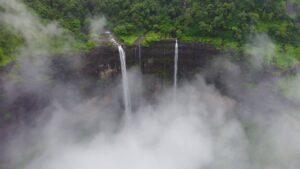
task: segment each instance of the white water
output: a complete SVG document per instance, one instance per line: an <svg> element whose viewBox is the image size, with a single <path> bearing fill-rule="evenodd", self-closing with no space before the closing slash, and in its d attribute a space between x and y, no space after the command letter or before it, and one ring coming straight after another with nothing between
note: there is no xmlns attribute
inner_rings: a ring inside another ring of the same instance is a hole
<svg viewBox="0 0 300 169"><path fill-rule="evenodd" d="M125 110L125 114L127 117L128 119L131 115L132 110L131 105L131 100L129 87L128 80L126 64L126 57L125 52L121 45L120 44L116 42L116 40L112 38L111 40L114 44L118 46L118 48L120 59L121 64L122 80L123 91L123 95Z"/></svg>
<svg viewBox="0 0 300 169"><path fill-rule="evenodd" d="M128 81L126 65L126 58L125 53L121 45L118 45L118 47L120 58L121 63L122 77L122 81L124 96L125 113L127 117L129 117L131 113L131 101L129 88Z"/></svg>
<svg viewBox="0 0 300 169"><path fill-rule="evenodd" d="M141 53L141 45L139 43L138 47L138 51L139 61L140 67L141 65L141 58L142 60L141 56L142 58Z"/></svg>
<svg viewBox="0 0 300 169"><path fill-rule="evenodd" d="M175 49L174 64L174 92L176 95L177 87L177 80L178 66L178 42L176 38Z"/></svg>

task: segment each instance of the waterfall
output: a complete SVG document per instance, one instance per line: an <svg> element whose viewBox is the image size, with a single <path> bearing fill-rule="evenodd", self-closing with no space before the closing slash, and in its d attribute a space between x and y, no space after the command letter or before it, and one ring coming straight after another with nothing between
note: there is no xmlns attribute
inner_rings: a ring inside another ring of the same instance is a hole
<svg viewBox="0 0 300 169"><path fill-rule="evenodd" d="M143 68L142 64L142 60L141 49L141 44L139 44L138 47L138 53L139 61L139 65L142 72L142 66Z"/></svg>
<svg viewBox="0 0 300 169"><path fill-rule="evenodd" d="M141 45L139 43L138 47L138 51L139 63L141 66Z"/></svg>
<svg viewBox="0 0 300 169"><path fill-rule="evenodd" d="M128 82L127 70L126 65L126 57L125 52L121 45L118 43L112 38L111 40L114 44L118 46L118 48L120 59L121 64L122 80L123 91L123 95L125 110L125 114L127 117L128 119L130 116L132 111L131 106L131 100L129 87Z"/></svg>
<svg viewBox="0 0 300 169"><path fill-rule="evenodd" d="M173 83L174 87L174 92L176 95L177 87L177 80L178 66L178 42L176 38L175 49L174 64L174 85Z"/></svg>
<svg viewBox="0 0 300 169"><path fill-rule="evenodd" d="M118 45L118 47L120 58L121 64L122 76L122 80L123 90L124 98L125 112L128 117L131 113L131 106L130 93L129 89L127 73L126 64L126 58L125 53L121 45Z"/></svg>

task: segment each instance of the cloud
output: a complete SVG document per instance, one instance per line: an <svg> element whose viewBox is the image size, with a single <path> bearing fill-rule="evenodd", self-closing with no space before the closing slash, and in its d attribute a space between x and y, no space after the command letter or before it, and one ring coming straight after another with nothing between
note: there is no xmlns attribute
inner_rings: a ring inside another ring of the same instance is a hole
<svg viewBox="0 0 300 169"><path fill-rule="evenodd" d="M22 128L10 138L9 144L6 145L7 169L63 169L67 168L78 169L97 169L101 168L112 169L205 169L265 169L269 168L288 169L299 168L300 142L299 100L286 99L285 95L278 88L278 79L255 81L251 78L251 72L245 72L243 67L224 58L215 62L205 74L197 77L192 81L184 82L177 92L175 100L171 88L157 88L152 92L157 96L150 101L148 96L144 96L146 88L149 83L138 70L129 70L128 75L134 108L131 120L123 117L121 85L109 84L110 90L106 91L102 88L96 88L94 96L82 95L81 88L71 83L63 83L50 78L49 59L53 53L49 40L66 36L61 28L54 23L43 25L35 15L28 12L24 5L15 0L0 1L6 12L1 14L1 22L5 23L24 36L26 44L20 51L17 60L19 67L15 70L23 80L18 85L38 94L42 93L48 95L49 103L45 108L39 109L32 125ZM275 55L273 42L265 35L258 35L246 45L246 53L250 54L253 66L260 69ZM227 92L220 92L215 86L207 84L204 75L222 73L218 80ZM92 21L91 30L92 34L98 34L103 27L104 20L93 19L97 22ZM7 85L13 91L17 90L16 84L8 79ZM299 85L292 85L295 91L299 90ZM255 86L250 88L247 84L255 82ZM298 98L296 91L293 98ZM28 110L23 110L26 115Z"/></svg>
<svg viewBox="0 0 300 169"><path fill-rule="evenodd" d="M11 30L16 32L23 37L25 44L21 47L19 49L17 53L16 64L17 66L14 67L14 75L16 82L14 83L19 83L20 80L26 82L29 89L31 85L34 89L36 85L44 85L45 79L48 79L47 74L49 70L50 59L49 61L50 56L57 54L57 49L53 45L56 41L60 40L60 47L61 52L71 52L71 44L75 41L72 37L66 34L62 28L60 28L56 22L51 22L47 24L42 24L41 20L34 13L30 12L24 4L16 0L2 0L0 4L4 9L4 12L1 11L0 22L11 28Z"/></svg>
<svg viewBox="0 0 300 169"><path fill-rule="evenodd" d="M28 161L22 159L22 168L35 169L39 168L50 169L70 168L79 169L83 168L90 169L102 168L119 169L135 168L144 169L151 168L166 169L183 168L192 169L210 166L220 167L225 166L230 167L234 164L237 168L243 166L247 161L246 147L247 143L240 124L235 118L227 118L225 114L231 112L234 105L232 100L217 93L212 86L207 86L200 76L193 84L187 85L179 91L177 100L166 99L173 95L167 91L166 94L159 97L161 100L158 105L153 105L146 103L135 112L134 118L129 121L121 119L112 118L114 112L109 112L110 108L105 109L103 105L101 99L93 99L85 100L78 104L70 106L62 105L58 103L53 104L50 109L53 115L51 119L46 123L42 122L37 128L29 131L35 133L29 137L31 147L25 143L18 140L28 140L21 137L13 144L11 149L17 154L12 153L12 158L15 164L20 164L15 156L19 156L24 157L28 155L26 151L32 151L36 150L36 154ZM135 75L131 74L131 78L139 79ZM95 129L92 135L86 134ZM22 137L27 138L27 134Z"/></svg>
<svg viewBox="0 0 300 169"><path fill-rule="evenodd" d="M287 0L286 5L286 11L287 15L293 19L297 19L295 18L299 17L300 6L299 5L299 0L297 3L297 0Z"/></svg>
<svg viewBox="0 0 300 169"><path fill-rule="evenodd" d="M250 38L250 41L245 46L245 53L249 55L250 55L250 62L254 68L260 69L264 66L268 65L274 61L275 53L275 45L269 37L265 34L257 34Z"/></svg>
<svg viewBox="0 0 300 169"><path fill-rule="evenodd" d="M99 40L99 38L100 34L104 32L104 28L106 24L107 21L106 20L104 17L96 16L98 17L94 17L90 19L90 28L89 26L90 37L93 41L98 42Z"/></svg>

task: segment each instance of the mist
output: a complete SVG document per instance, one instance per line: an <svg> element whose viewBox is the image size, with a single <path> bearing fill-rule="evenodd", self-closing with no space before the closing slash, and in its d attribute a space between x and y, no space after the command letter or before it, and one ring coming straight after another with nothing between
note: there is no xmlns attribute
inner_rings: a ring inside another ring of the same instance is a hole
<svg viewBox="0 0 300 169"><path fill-rule="evenodd" d="M23 86L29 89L35 90L35 86L38 85L44 86L47 75L51 70L49 70L50 63L49 56L61 53L73 52L71 47L74 42L73 37L68 34L55 22L50 22L43 24L41 19L35 14L29 11L26 6L22 3L16 0L5 0L0 2L0 5L4 8L4 12L1 12L0 21L12 31L22 37L24 41L24 45L16 52L16 62L19 66L14 68L14 70L12 70L16 76L11 76L9 81L13 83L19 83L19 81L23 81ZM59 47L55 47L56 39L61 39Z"/></svg>
<svg viewBox="0 0 300 169"><path fill-rule="evenodd" d="M25 5L15 0L7 0L0 3L6 10L0 17L0 21L22 35L26 44L20 48L17 54L17 65L11 71L9 76L5 77L5 94L12 100L16 99L20 91L29 91L38 94L42 93L48 97L47 106L39 110L33 120L34 124L20 126L16 133L11 134L3 152L6 162L4 169L162 169L295 169L300 167L300 89L299 85L300 79L298 73L287 77L279 76L257 77L264 67L268 67L275 56L275 46L270 38L266 34L261 34L250 37L244 51L249 57L250 67L245 67L241 64L232 61L225 56L213 61L209 68L197 74L194 79L189 81L182 79L179 84L174 98L172 86L166 86L156 93L152 102L144 95L149 83L137 67L131 67L128 71L129 85L133 107L132 118L124 118L122 99L121 76L117 78L116 83L109 83L109 90L99 87L94 91L96 94L89 96L82 94L80 86L74 82L67 83L56 79L52 79L51 58L57 53L52 50L51 41L56 38L66 39L66 43L61 46L63 53L69 53L74 39L55 23L42 24L41 20L27 9ZM102 32L106 22L104 18L95 17L91 21L90 30L91 38L98 41L94 38ZM80 68L82 63L77 57L67 56L63 56L74 70ZM207 82L207 78L219 76L219 80L225 91L219 90L216 85ZM89 82L84 76L80 76L83 82Z"/></svg>
<svg viewBox="0 0 300 169"><path fill-rule="evenodd" d="M96 17L90 18L90 25L89 30L90 38L92 41L99 42L99 36L100 36L102 32L103 34L104 28L105 27L107 20L106 22L106 18L102 16L103 17L98 16Z"/></svg>

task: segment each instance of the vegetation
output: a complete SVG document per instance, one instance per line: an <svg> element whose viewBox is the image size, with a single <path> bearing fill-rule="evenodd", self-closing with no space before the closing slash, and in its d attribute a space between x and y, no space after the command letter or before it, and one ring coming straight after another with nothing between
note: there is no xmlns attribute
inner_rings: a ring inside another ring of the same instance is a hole
<svg viewBox="0 0 300 169"><path fill-rule="evenodd" d="M109 22L108 27L126 42L132 42L133 37L147 34L149 32L159 33L161 38L168 37L188 39L192 37L203 38L219 38L223 41L231 41L242 42L252 31L261 31L269 33L276 41L293 44L299 42L299 37L294 35L300 35L295 23L297 19L292 19L288 16L286 11L288 0L268 1L270 0L248 0L244 1L236 0L175 0L168 1L164 0L73 0L23 0L32 8L44 19L56 20L80 38L85 39L85 35L88 30L88 17L94 15L103 15L107 17ZM298 3L296 1L289 3Z"/></svg>
<svg viewBox="0 0 300 169"><path fill-rule="evenodd" d="M88 33L89 17L97 15L103 15L108 19L107 29L112 30L125 44L132 45L141 36L145 37L143 43L147 45L152 42L172 38L178 38L183 41L195 41L213 44L221 48L233 48L238 49L247 39L248 35L258 32L266 32L282 49L287 51L291 49L299 51L299 49L295 49L300 42L299 16L290 18L287 11L289 5L299 6L299 0L279 0L275 1L265 0L170 0L68 0L22 0L45 20L56 20L76 37L78 41L84 42L88 42ZM0 54L1 58L10 58L2 56L11 55L11 52L19 42L19 38L11 38L13 42L5 42L9 49L1 43ZM0 38L3 39L4 34L1 28ZM89 42L89 47L95 46Z"/></svg>
<svg viewBox="0 0 300 169"><path fill-rule="evenodd" d="M9 63L13 60L14 60L14 54L16 51L17 47L21 45L22 43L22 38L19 36L13 34L4 26L0 24L0 67L1 67Z"/></svg>

